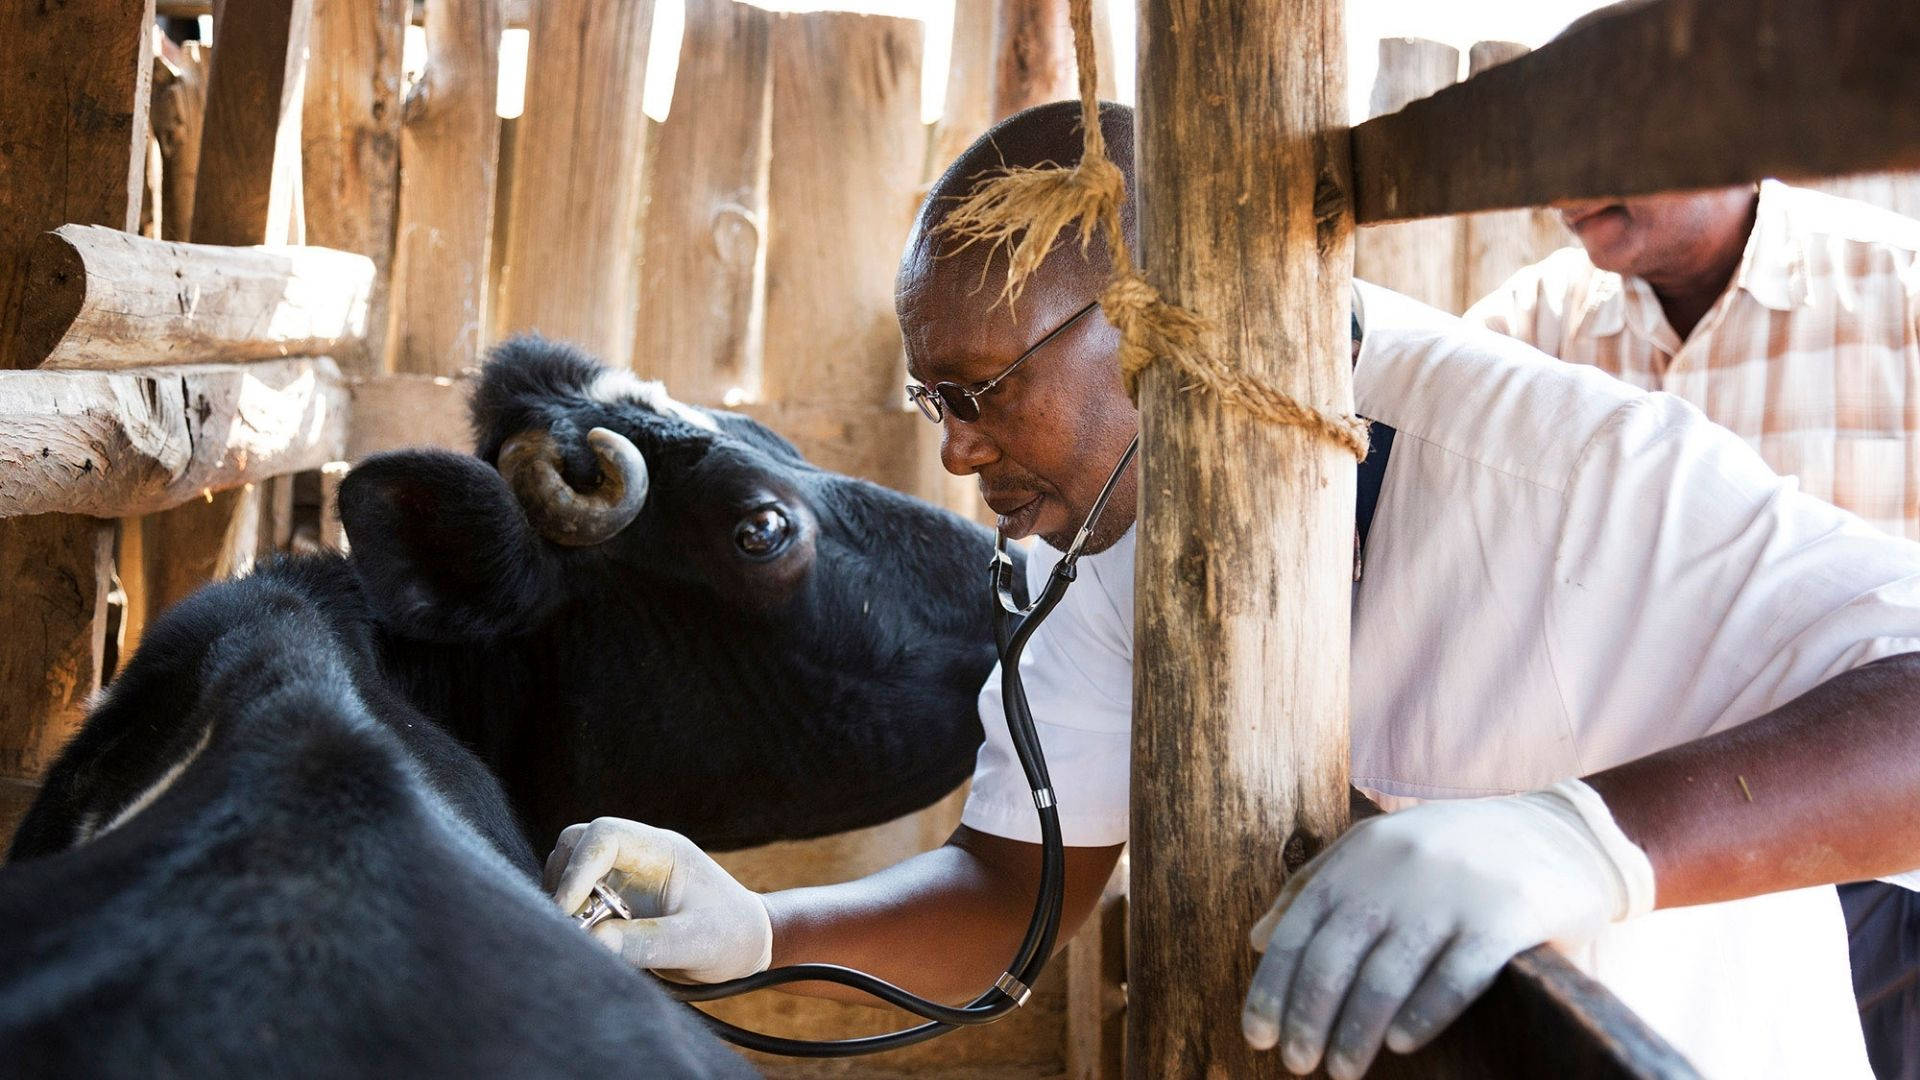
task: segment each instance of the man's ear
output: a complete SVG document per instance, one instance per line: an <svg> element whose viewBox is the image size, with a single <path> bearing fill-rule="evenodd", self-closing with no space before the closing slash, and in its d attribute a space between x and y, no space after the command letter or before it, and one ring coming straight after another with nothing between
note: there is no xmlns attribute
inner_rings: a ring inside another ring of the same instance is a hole
<svg viewBox="0 0 1920 1080"><path fill-rule="evenodd" d="M341 484L338 510L349 540L352 563L369 600L389 629L408 638L443 642L488 640L530 631L560 597L558 556L534 531L499 473L475 457L434 450L406 450L377 455L356 466Z"/></svg>

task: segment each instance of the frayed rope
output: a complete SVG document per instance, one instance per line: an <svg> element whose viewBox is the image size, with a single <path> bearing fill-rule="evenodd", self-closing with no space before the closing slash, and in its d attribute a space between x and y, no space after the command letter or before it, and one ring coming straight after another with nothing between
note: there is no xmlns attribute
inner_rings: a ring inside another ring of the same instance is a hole
<svg viewBox="0 0 1920 1080"><path fill-rule="evenodd" d="M947 217L942 228L961 241L956 252L984 242L991 251L1007 247L1009 263L1001 298L1011 307L1064 231L1077 228L1079 245L1084 256L1098 228L1108 240L1114 270L1099 300L1105 317L1122 335L1120 361L1127 394L1137 402L1138 377L1156 360L1170 361L1190 382L1263 421L1304 428L1343 446L1357 458L1366 457L1369 433L1365 421L1353 414L1328 412L1306 405L1277 388L1204 352L1201 340L1211 327L1200 314L1166 300L1135 266L1121 227L1120 208L1125 197L1124 176L1107 155L1099 119L1091 25L1091 0L1071 0L1070 9L1082 113L1083 149L1080 161L1071 169L1054 164L1000 170L984 177Z"/></svg>

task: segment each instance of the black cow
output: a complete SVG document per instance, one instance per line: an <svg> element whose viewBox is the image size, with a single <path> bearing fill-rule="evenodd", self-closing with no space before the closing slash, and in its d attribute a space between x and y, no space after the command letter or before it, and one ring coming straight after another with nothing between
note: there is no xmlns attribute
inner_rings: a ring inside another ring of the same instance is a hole
<svg viewBox="0 0 1920 1080"><path fill-rule="evenodd" d="M0 876L0 1058L37 1073L201 1075L239 1072L730 1075L745 1068L656 991L579 933L534 889L535 855L563 823L611 812L679 829L714 847L813 835L876 822L931 802L966 775L980 734L972 697L993 659L982 586L986 532L916 501L810 467L782 440L742 417L689 409L564 347L526 339L499 350L473 402L480 458L420 450L376 457L351 473L340 494L354 555L278 560L247 579L205 589L163 616L50 773Z"/></svg>

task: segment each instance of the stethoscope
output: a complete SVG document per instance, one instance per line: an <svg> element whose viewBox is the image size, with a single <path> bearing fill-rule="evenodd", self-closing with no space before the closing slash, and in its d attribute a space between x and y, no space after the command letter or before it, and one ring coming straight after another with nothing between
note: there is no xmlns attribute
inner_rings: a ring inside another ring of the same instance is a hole
<svg viewBox="0 0 1920 1080"><path fill-rule="evenodd" d="M671 996L683 1002L706 1002L796 982L825 980L859 990L916 1015L928 1022L890 1033L839 1040L806 1040L777 1037L743 1028L702 1012L699 1017L721 1038L746 1049L788 1056L821 1058L853 1056L902 1048L963 1027L992 1023L1025 1003L1054 949L1064 901L1064 847L1054 793L1020 673L1020 659L1030 638L1061 600L1078 573L1075 565L1139 444L1136 435L1103 486L1077 534L1051 572L1038 597L1024 605L1018 600L1015 565L1003 534L997 533L989 573L994 598L996 647L999 655L1003 710L1011 738L1038 813L1043 851L1040 883L1029 924L1017 954L989 989L964 1006L947 1006L921 997L867 973L839 965L816 963L795 964L720 983L691 985L660 981ZM589 926L610 917L631 917L615 891L602 884L595 886L593 901L576 919Z"/></svg>

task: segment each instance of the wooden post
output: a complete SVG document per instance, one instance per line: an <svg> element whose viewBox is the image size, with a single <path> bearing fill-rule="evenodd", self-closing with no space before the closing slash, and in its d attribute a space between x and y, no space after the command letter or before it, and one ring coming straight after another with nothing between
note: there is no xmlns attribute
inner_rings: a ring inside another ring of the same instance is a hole
<svg viewBox="0 0 1920 1080"><path fill-rule="evenodd" d="M928 158L923 172L930 183L994 122L992 94L995 68L994 40L997 0L955 0L953 32L941 118L930 131Z"/></svg>
<svg viewBox="0 0 1920 1080"><path fill-rule="evenodd" d="M901 387L902 352L892 293L893 278L919 194L926 133L919 117L920 26L916 21L837 12L779 15L773 29L772 155L769 187L766 333L762 379L764 404L749 411L789 437L816 463L907 491L925 493L933 480L913 425L927 423L907 411Z"/></svg>
<svg viewBox="0 0 1920 1080"><path fill-rule="evenodd" d="M1459 293L1454 311L1463 311L1493 290L1517 270L1574 241L1555 212L1544 207L1465 214L1460 219L1459 268L1457 278ZM1512 41L1481 41L1469 49L1469 76L1477 75L1494 66L1519 58L1529 51L1526 46Z"/></svg>
<svg viewBox="0 0 1920 1080"><path fill-rule="evenodd" d="M162 159L160 238L171 240L186 240L190 234L206 101L207 54L198 42L190 42L166 55L165 63L157 66L152 97L152 128Z"/></svg>
<svg viewBox="0 0 1920 1080"><path fill-rule="evenodd" d="M427 59L422 81L407 102L402 138L398 255L396 259L397 311L393 368L400 372L431 375L451 374L475 364L485 336L500 125L495 111L501 17L500 0L430 0L426 26Z"/></svg>
<svg viewBox="0 0 1920 1080"><path fill-rule="evenodd" d="M1135 600L1137 617L1132 780L1128 1074L1151 1078L1282 1075L1278 1055L1252 1052L1237 1021L1255 961L1245 935L1284 881L1283 855L1310 855L1342 830L1348 811L1348 638L1355 468L1347 450L1305 429L1262 424L1208 394L1185 392L1183 374L1163 364L1148 368L1139 387L1143 444ZM1352 410L1346 317L1351 250L1342 0L1148 0L1142 5L1138 163L1145 272L1168 296L1212 321L1203 346L1307 404L1338 413Z"/></svg>
<svg viewBox="0 0 1920 1080"><path fill-rule="evenodd" d="M190 240L196 243L231 246L300 243L304 233L301 204L300 139L309 23L313 0L218 0L214 14L217 44L212 52ZM238 526L258 518L259 487L243 485L141 522L144 567L126 569L141 578L128 589L145 589L145 608L156 616L207 581L216 568L243 565L242 557L229 547L244 542L251 551L252 534Z"/></svg>
<svg viewBox="0 0 1920 1080"><path fill-rule="evenodd" d="M615 367L628 367L633 346L639 227L647 120L641 105L653 13L653 0L542 0L533 11L524 113L519 126L501 294L504 332L532 330L576 343Z"/></svg>
<svg viewBox="0 0 1920 1080"><path fill-rule="evenodd" d="M995 71L992 110L995 121L1034 105L1077 97L1076 72L1067 0L999 0L995 28Z"/></svg>
<svg viewBox="0 0 1920 1080"><path fill-rule="evenodd" d="M72 220L132 231L138 224L148 128L154 10L152 0L72 0L64 4L0 3L0 39L15 43L0 104L0 222L0 378L17 365L15 332L25 295L25 259L36 235ZM0 805L0 835L9 837L42 771L81 719L86 699L99 685L104 644L105 608L112 572L112 524L95 519L63 514L0 521L0 655L0 780L7 781Z"/></svg>
<svg viewBox="0 0 1920 1080"><path fill-rule="evenodd" d="M769 49L773 15L765 9L731 0L692 0L688 3L672 108L654 143L634 353L634 369L647 377L663 379L674 396L700 404L733 406L759 398L765 313L766 235L772 78Z"/></svg>
<svg viewBox="0 0 1920 1080"><path fill-rule="evenodd" d="M329 351L349 374L369 374L381 367L386 338L397 204L402 43L411 8L410 0L315 0L309 43L309 61L303 110L301 157L307 242L363 255L372 259L376 273L368 300L367 330L363 349Z"/></svg>
<svg viewBox="0 0 1920 1080"><path fill-rule="evenodd" d="M1459 312L1462 235L1459 220L1450 217L1427 220L1369 227L1359 231L1355 238L1354 275L1445 310ZM1379 67L1370 102L1370 115L1384 115L1458 81L1459 51L1451 46L1424 39L1399 37L1379 40Z"/></svg>

